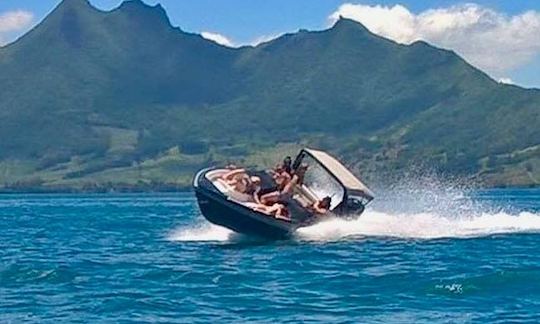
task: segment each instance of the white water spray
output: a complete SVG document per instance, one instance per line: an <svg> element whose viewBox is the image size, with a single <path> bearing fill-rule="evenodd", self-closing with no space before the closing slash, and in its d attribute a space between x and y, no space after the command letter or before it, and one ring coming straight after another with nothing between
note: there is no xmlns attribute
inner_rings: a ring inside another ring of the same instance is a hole
<svg viewBox="0 0 540 324"><path fill-rule="evenodd" d="M358 218L350 220L332 218L314 225L299 229L296 234L296 239L312 241L333 241L347 238L363 236L394 237L408 239L426 239L478 237L499 234L534 232L540 232L540 213L513 209L509 206L493 206L477 199L469 199L467 186L461 184L444 182L431 175L421 177L411 176L395 182L401 185L395 185L385 190L378 190L374 203ZM234 235L233 231L214 225L206 224L202 226L177 230L170 236L170 240L183 241L230 241Z"/></svg>
<svg viewBox="0 0 540 324"><path fill-rule="evenodd" d="M375 236L405 238L414 239L459 238L485 236L495 234L540 231L540 215L524 212L515 215L511 215L503 212L492 214L487 213L477 216L467 217L447 218L437 214L431 213L405 214L393 214L368 210L357 220L331 219L309 227L298 229L297 237L304 240L329 241L358 236Z"/></svg>
<svg viewBox="0 0 540 324"><path fill-rule="evenodd" d="M174 241L228 241L234 236L234 232L231 231L223 227L207 223L203 225L187 228L182 229L178 229L172 232L168 237L169 240Z"/></svg>
<svg viewBox="0 0 540 324"><path fill-rule="evenodd" d="M335 240L355 236L378 236L414 239L459 238L475 237L507 233L540 232L540 214L526 211L513 211L509 206L493 205L477 199L469 198L470 189L468 185L455 181L442 181L431 173L420 175L409 175L403 179L397 180L394 185L379 193L373 205L360 217L354 220L332 219L298 230L297 237L304 240Z"/></svg>

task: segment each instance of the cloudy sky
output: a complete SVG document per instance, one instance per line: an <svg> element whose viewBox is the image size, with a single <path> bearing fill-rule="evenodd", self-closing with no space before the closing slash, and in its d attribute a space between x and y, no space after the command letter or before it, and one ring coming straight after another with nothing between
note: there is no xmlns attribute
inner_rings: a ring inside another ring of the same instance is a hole
<svg viewBox="0 0 540 324"><path fill-rule="evenodd" d="M444 0L359 1L321 0L161 0L144 0L149 4L161 3L166 9L173 24L187 31L198 32L205 37L228 46L237 46L245 44L254 44L271 39L285 32L292 32L301 28L315 30L325 29L332 25L340 15L361 22L373 32L401 43L408 44L417 40L424 40L436 46L454 50L472 64L489 73L494 79L524 86L540 88L540 0L479 0L471 2ZM0 0L0 44L6 44L13 41L37 23L58 4L61 0ZM121 0L89 0L97 8L108 10L118 6Z"/></svg>

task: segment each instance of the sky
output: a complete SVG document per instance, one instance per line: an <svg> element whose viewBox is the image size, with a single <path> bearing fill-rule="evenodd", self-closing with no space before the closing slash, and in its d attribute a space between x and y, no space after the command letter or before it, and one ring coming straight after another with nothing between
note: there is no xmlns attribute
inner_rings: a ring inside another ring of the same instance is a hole
<svg viewBox="0 0 540 324"><path fill-rule="evenodd" d="M227 46L253 45L276 37L287 32L294 32L300 29L319 30L329 28L340 15L361 22L372 32L400 43L408 44L418 40L423 40L439 47L453 50L498 81L528 87L540 88L540 0L478 0L474 1L438 0L403 0L397 1L375 0L177 0L143 0L148 4L153 5L159 3L166 9L172 24L186 31L200 33L207 38ZM12 42L37 24L58 4L61 0L0 0L0 46ZM89 0L96 8L108 10L118 7L122 0Z"/></svg>

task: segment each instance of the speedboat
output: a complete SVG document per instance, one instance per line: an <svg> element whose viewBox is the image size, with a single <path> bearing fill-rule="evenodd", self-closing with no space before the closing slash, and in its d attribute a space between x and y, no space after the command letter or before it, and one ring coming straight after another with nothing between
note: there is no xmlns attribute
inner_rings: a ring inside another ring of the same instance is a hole
<svg viewBox="0 0 540 324"><path fill-rule="evenodd" d="M291 237L298 228L308 226L328 217L358 217L364 210L366 206L374 197L373 193L339 161L326 152L319 150L304 148L299 153L292 164L292 174L301 166L307 167L302 184L295 186L290 200L287 204L289 219L281 219L257 210L252 197L236 190L222 178L231 169L214 167L201 170L194 177L193 186L201 213L211 223L228 228L238 233L274 239L282 239ZM269 171L253 170L246 169L248 176L258 176L261 180L261 187L265 188L275 186L274 179ZM322 215L314 213L307 206L315 204L325 197L331 197L331 202L327 213Z"/></svg>

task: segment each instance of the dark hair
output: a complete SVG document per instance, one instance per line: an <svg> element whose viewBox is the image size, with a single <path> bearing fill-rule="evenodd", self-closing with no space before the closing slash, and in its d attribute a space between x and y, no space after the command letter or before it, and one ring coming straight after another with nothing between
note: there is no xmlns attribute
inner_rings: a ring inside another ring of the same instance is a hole
<svg viewBox="0 0 540 324"><path fill-rule="evenodd" d="M331 205L331 197L329 196L327 196L323 198L320 203L319 206L323 208L329 209L329 208Z"/></svg>
<svg viewBox="0 0 540 324"><path fill-rule="evenodd" d="M290 174L292 167L291 169L292 160L290 156L286 156L288 157L285 157L282 163L282 167L284 171Z"/></svg>
<svg viewBox="0 0 540 324"><path fill-rule="evenodd" d="M285 170L286 168L287 172L290 172L291 170L292 160L290 156L288 156L283 160L283 164L282 164L284 168Z"/></svg>

